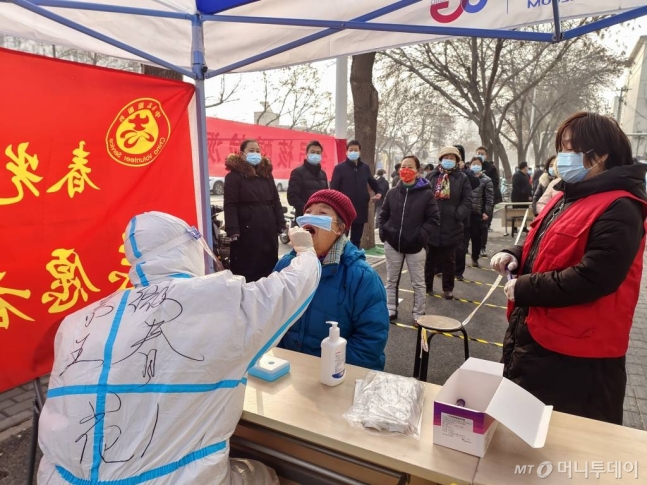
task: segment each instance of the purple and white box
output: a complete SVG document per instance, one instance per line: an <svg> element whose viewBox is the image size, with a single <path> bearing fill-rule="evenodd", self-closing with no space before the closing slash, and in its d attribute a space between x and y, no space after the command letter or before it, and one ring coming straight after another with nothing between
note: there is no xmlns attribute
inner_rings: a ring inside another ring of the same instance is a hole
<svg viewBox="0 0 647 485"><path fill-rule="evenodd" d="M435 398L434 407L434 443L480 457L484 456L499 422L508 428L535 449L544 447L553 406L547 406L528 392L502 376L503 372L503 364L473 358L469 358L458 370L453 373Z"/></svg>

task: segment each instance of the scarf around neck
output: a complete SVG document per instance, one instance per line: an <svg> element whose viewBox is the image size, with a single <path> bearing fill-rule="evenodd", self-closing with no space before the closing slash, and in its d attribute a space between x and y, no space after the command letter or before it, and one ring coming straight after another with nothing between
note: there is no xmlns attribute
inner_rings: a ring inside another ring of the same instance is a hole
<svg viewBox="0 0 647 485"><path fill-rule="evenodd" d="M455 169L448 171L439 166L439 175L436 184L434 192L435 198L438 200L446 200L450 198L450 181L449 179L450 175Z"/></svg>

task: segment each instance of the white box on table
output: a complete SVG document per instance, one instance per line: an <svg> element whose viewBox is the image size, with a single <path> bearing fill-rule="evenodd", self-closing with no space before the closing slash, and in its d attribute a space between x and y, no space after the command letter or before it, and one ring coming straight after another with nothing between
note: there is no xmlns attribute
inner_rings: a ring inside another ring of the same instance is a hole
<svg viewBox="0 0 647 485"><path fill-rule="evenodd" d="M452 374L435 398L434 407L434 443L483 458L499 422L503 424L527 443L534 448L542 448L545 443L553 407L545 405L531 394L509 380L503 377L503 364L474 358L469 358L461 367ZM465 406L456 406L458 399L465 400Z"/></svg>

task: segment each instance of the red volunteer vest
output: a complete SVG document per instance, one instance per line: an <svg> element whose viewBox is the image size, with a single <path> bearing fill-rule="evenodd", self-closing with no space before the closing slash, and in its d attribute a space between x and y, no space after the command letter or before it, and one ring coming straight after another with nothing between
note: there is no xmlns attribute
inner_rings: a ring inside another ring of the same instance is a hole
<svg viewBox="0 0 647 485"><path fill-rule="evenodd" d="M633 317L639 294L643 265L643 252L646 243L643 236L639 250L624 281L615 292L590 303L561 308L530 307L526 323L533 338L546 349L570 356L595 358L620 357L626 354ZM531 273L539 273L562 270L579 264L584 256L591 226L617 198L627 197L643 203L643 216L647 215L647 203L625 191L618 190L592 195L576 201L554 221L541 239ZM563 193L559 193L551 199L540 215L533 222L524 246L520 268L523 268L544 218L563 197ZM514 308L514 302L508 302L508 320Z"/></svg>

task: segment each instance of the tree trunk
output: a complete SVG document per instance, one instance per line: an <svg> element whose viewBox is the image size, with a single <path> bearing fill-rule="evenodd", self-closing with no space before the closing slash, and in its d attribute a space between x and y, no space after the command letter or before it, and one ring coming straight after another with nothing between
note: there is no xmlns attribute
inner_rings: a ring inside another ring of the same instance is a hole
<svg viewBox="0 0 647 485"><path fill-rule="evenodd" d="M379 100L378 93L373 83L373 70L376 54L371 53L352 56L350 80L354 107L354 115L355 137L362 145L361 154L362 161L370 167L371 173L375 173L375 154ZM374 203L370 200L368 220L365 226L361 246L364 250L375 247L374 226Z"/></svg>
<svg viewBox="0 0 647 485"><path fill-rule="evenodd" d="M490 156L492 160L498 168L501 178L507 178L511 177L511 169L507 153L503 144L499 133L491 120L485 119L479 125L479 135L481 139L481 143L488 148Z"/></svg>
<svg viewBox="0 0 647 485"><path fill-rule="evenodd" d="M503 174L500 173L500 177L505 179L510 180L512 175L512 171L509 160L507 152L504 147L500 137L496 136L494 142L494 149L498 156L501 163L500 164L503 170Z"/></svg>
<svg viewBox="0 0 647 485"><path fill-rule="evenodd" d="M173 80L183 81L183 77L181 73L180 73L163 68L146 64L142 64L143 70L143 74Z"/></svg>

